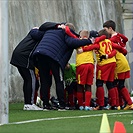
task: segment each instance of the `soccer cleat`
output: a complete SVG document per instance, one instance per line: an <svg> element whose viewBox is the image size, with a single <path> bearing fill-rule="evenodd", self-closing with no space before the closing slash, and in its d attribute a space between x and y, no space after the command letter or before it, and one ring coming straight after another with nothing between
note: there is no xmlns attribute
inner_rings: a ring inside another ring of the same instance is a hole
<svg viewBox="0 0 133 133"><path fill-rule="evenodd" d="M93 110L93 108L88 106L85 106L84 110L88 111Z"/></svg>
<svg viewBox="0 0 133 133"><path fill-rule="evenodd" d="M120 106L121 110L123 110L126 106L127 105L124 105Z"/></svg>
<svg viewBox="0 0 133 133"><path fill-rule="evenodd" d="M92 110L106 110L108 109L104 109L106 108L102 106L98 106Z"/></svg>
<svg viewBox="0 0 133 133"><path fill-rule="evenodd" d="M112 107L108 104L108 105L104 107L103 106L104 110L108 110Z"/></svg>
<svg viewBox="0 0 133 133"><path fill-rule="evenodd" d="M117 110L121 110L121 106L119 106L118 105Z"/></svg>
<svg viewBox="0 0 133 133"><path fill-rule="evenodd" d="M43 109L39 107L34 104L30 105L31 104L25 104L23 110L43 110Z"/></svg>
<svg viewBox="0 0 133 133"><path fill-rule="evenodd" d="M85 107L81 106L80 105L79 110L84 110L84 108Z"/></svg>
<svg viewBox="0 0 133 133"><path fill-rule="evenodd" d="M127 106L123 109L126 110L133 110L133 104L129 105L125 105Z"/></svg>
<svg viewBox="0 0 133 133"><path fill-rule="evenodd" d="M110 110L117 110L119 109L115 106L111 106Z"/></svg>

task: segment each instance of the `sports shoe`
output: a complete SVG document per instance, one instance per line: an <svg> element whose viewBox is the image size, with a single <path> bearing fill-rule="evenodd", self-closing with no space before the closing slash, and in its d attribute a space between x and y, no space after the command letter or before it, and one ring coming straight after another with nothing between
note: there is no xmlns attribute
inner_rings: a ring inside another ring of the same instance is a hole
<svg viewBox="0 0 133 133"><path fill-rule="evenodd" d="M52 110L52 109L51 105L44 105L43 107L43 111L47 111Z"/></svg>
<svg viewBox="0 0 133 133"><path fill-rule="evenodd" d="M118 105L117 110L121 110L121 106L119 106Z"/></svg>
<svg viewBox="0 0 133 133"><path fill-rule="evenodd" d="M133 110L133 104L129 105L125 105L127 106L123 109L126 110Z"/></svg>
<svg viewBox="0 0 133 133"><path fill-rule="evenodd" d="M69 106L69 110L76 110L76 107L74 106L70 107Z"/></svg>
<svg viewBox="0 0 133 133"><path fill-rule="evenodd" d="M126 106L127 105L124 105L120 106L121 110L123 110Z"/></svg>
<svg viewBox="0 0 133 133"><path fill-rule="evenodd" d="M97 107L92 110L104 110L104 107L102 106L97 106Z"/></svg>
<svg viewBox="0 0 133 133"><path fill-rule="evenodd" d="M112 107L108 104L107 106L103 107L104 110L108 110Z"/></svg>
<svg viewBox="0 0 133 133"><path fill-rule="evenodd" d="M110 110L117 110L119 109L115 106L111 106Z"/></svg>
<svg viewBox="0 0 133 133"><path fill-rule="evenodd" d="M25 104L23 110L43 110L43 109L39 107L34 104L30 105L31 104Z"/></svg>
<svg viewBox="0 0 133 133"><path fill-rule="evenodd" d="M58 111L64 111L69 110L67 107L59 106L58 109Z"/></svg>
<svg viewBox="0 0 133 133"><path fill-rule="evenodd" d="M84 108L85 107L81 106L80 105L79 110L84 110Z"/></svg>
<svg viewBox="0 0 133 133"><path fill-rule="evenodd" d="M93 110L93 108L88 106L85 106L84 110L88 111Z"/></svg>
<svg viewBox="0 0 133 133"><path fill-rule="evenodd" d="M36 105L39 107L43 108L43 102L40 98L40 97L37 96Z"/></svg>

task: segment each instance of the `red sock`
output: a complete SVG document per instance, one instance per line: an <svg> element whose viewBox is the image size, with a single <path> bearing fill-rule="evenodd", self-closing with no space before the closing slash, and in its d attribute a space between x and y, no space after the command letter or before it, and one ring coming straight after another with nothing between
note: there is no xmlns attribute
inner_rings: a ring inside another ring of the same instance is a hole
<svg viewBox="0 0 133 133"><path fill-rule="evenodd" d="M83 92L77 92L78 105L81 106L83 106Z"/></svg>
<svg viewBox="0 0 133 133"><path fill-rule="evenodd" d="M120 90L122 95L124 99L127 103L129 105L133 104L132 103L132 100L131 99L128 91L126 87L125 87Z"/></svg>
<svg viewBox="0 0 133 133"><path fill-rule="evenodd" d="M92 93L90 91L86 91L85 94L85 106L90 106L90 104Z"/></svg>
<svg viewBox="0 0 133 133"><path fill-rule="evenodd" d="M34 99L34 104L36 104L36 102L38 94L38 90L35 90Z"/></svg>
<svg viewBox="0 0 133 133"><path fill-rule="evenodd" d="M99 107L100 106L104 106L104 88L102 87L98 87L96 91L96 94Z"/></svg>
<svg viewBox="0 0 133 133"><path fill-rule="evenodd" d="M120 106L119 101L119 97L118 88L117 87L113 88L115 89L116 97L116 105L117 107Z"/></svg>
<svg viewBox="0 0 133 133"><path fill-rule="evenodd" d="M111 102L111 106L116 106L116 93L114 88L110 89L109 88L108 93L109 97L111 101L109 102Z"/></svg>
<svg viewBox="0 0 133 133"><path fill-rule="evenodd" d="M74 101L73 94L68 94L68 102L69 102L71 107L75 106L74 105Z"/></svg>

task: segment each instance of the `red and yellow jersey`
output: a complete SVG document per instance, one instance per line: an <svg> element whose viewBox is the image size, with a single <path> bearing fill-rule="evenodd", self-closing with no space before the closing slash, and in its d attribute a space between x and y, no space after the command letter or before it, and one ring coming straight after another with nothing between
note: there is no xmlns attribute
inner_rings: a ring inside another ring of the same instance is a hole
<svg viewBox="0 0 133 133"><path fill-rule="evenodd" d="M116 58L116 68L115 72L117 73L121 73L126 72L130 70L130 67L128 62L125 56L121 53L117 51Z"/></svg>
<svg viewBox="0 0 133 133"><path fill-rule="evenodd" d="M116 62L115 56L111 58L105 59L104 58L101 62L99 59L100 56L102 55L111 54L112 50L112 43L109 39L105 39L105 40L99 42L99 49L97 50L98 52L98 54L96 54L97 60L97 62L99 66L107 64L114 62Z"/></svg>
<svg viewBox="0 0 133 133"><path fill-rule="evenodd" d="M128 38L122 34L118 33L115 33L115 35L114 33L110 39L112 42L116 43L122 47L125 47L126 45L127 40L128 42Z"/></svg>
<svg viewBox="0 0 133 133"><path fill-rule="evenodd" d="M80 54L77 53L76 56L76 67L80 65L90 63L94 64L94 60L93 51L87 51L85 52L84 52ZM84 48L88 46L86 46L81 47Z"/></svg>

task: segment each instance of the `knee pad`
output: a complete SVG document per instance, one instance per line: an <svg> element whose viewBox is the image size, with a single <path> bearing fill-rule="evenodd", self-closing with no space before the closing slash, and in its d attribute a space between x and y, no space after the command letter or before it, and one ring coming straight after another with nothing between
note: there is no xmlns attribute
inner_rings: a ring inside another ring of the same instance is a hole
<svg viewBox="0 0 133 133"><path fill-rule="evenodd" d="M97 88L100 87L104 86L103 85L103 81L101 80L96 80L96 84Z"/></svg>

